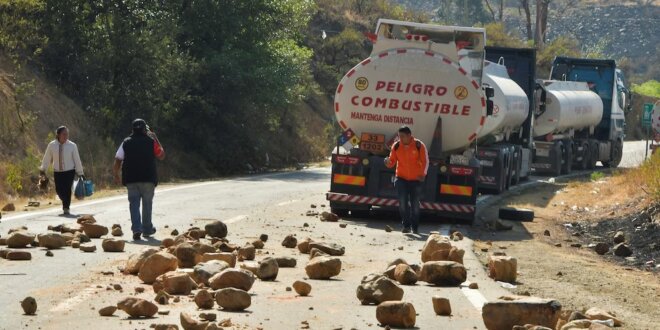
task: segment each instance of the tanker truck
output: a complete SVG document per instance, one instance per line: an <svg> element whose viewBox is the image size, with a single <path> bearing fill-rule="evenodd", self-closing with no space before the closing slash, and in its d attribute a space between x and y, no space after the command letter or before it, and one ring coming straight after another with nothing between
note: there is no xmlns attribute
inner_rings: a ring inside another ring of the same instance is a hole
<svg viewBox="0 0 660 330"><path fill-rule="evenodd" d="M470 221L474 220L480 165L475 153L476 143L493 108L494 89L484 84L485 29L480 28L439 26L380 19L376 30L371 56L355 66L341 79L335 94L334 110L337 121L343 132L332 155L332 174L330 191L327 195L332 211L342 217L349 213L363 217L372 207L393 208L399 206L394 185L394 171L385 166L383 160L395 140L398 128L403 125L410 126L415 137L426 144L430 161L427 176L422 188L421 207L423 211L431 211L441 216ZM506 133L506 128L499 124L492 127Z"/></svg>
<svg viewBox="0 0 660 330"><path fill-rule="evenodd" d="M535 50L485 47L485 30L478 28L452 27L387 20L380 20L377 27L371 56L357 65L344 76L336 90L334 108L337 121L343 132L332 155L332 174L330 191L327 195L332 211L341 216L347 215L364 216L373 208L396 208L398 204L394 187L394 171L384 166L383 160L396 140L397 129L402 125L410 126L414 135L428 146L430 163L421 198L421 210L449 218L473 221L477 195L481 192L502 192L534 172L567 172L574 166L587 168L599 160L608 166L616 166L620 157L623 135L623 106L615 107L622 100L615 95L603 99L609 83L619 82L617 89L610 85L610 91L624 91L623 78L615 68L613 61L602 61L556 58L551 81L535 80ZM558 63L579 69L571 71Z"/></svg>

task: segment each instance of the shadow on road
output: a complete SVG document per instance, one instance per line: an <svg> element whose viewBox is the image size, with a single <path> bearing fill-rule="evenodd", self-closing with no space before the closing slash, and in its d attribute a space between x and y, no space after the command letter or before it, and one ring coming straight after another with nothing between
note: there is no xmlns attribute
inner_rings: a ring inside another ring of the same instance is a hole
<svg viewBox="0 0 660 330"><path fill-rule="evenodd" d="M156 239L152 237L148 238L147 238L139 240L128 240L127 243L131 244L147 246L160 246L161 244L161 240Z"/></svg>
<svg viewBox="0 0 660 330"><path fill-rule="evenodd" d="M301 183L315 181L326 181L329 187L330 181L330 173L322 173L314 171L299 171L295 172L288 172L276 175L269 174L261 175L256 175L248 177L237 178L233 181L254 182L283 181Z"/></svg>

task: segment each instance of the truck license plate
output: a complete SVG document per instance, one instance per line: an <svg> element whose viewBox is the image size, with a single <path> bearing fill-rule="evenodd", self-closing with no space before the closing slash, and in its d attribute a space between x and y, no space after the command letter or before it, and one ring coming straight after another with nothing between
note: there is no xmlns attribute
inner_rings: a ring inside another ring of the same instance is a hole
<svg viewBox="0 0 660 330"><path fill-rule="evenodd" d="M385 135L381 134L363 133L360 140L360 149L374 153L382 153L385 149Z"/></svg>

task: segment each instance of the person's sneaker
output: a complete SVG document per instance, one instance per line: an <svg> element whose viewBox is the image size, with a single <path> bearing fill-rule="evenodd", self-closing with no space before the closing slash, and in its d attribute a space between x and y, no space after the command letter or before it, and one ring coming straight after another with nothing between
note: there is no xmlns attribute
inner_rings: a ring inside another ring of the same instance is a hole
<svg viewBox="0 0 660 330"><path fill-rule="evenodd" d="M63 215L69 215L71 214L69 209L67 208L68 209L63 209Z"/></svg>
<svg viewBox="0 0 660 330"><path fill-rule="evenodd" d="M407 234L407 233L411 233L411 229L407 227L405 227L404 229L403 227L402 233Z"/></svg>
<svg viewBox="0 0 660 330"><path fill-rule="evenodd" d="M152 230L150 232L146 233L145 232L142 236L146 238L150 237L156 233L156 229L154 228L152 228Z"/></svg>
<svg viewBox="0 0 660 330"><path fill-rule="evenodd" d="M133 233L133 240L140 240L141 238L142 233L138 232L134 232L136 233Z"/></svg>

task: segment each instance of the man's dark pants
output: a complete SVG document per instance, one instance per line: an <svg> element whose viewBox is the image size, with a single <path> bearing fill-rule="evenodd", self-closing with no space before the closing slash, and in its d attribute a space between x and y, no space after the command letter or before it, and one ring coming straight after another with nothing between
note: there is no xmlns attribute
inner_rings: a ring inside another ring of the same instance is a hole
<svg viewBox="0 0 660 330"><path fill-rule="evenodd" d="M62 202L63 209L67 210L70 208L72 191L72 187L74 179L75 174L75 170L69 170L71 171L59 172L54 172L54 177L56 192L58 196Z"/></svg>
<svg viewBox="0 0 660 330"><path fill-rule="evenodd" d="M396 178L395 187L397 191L399 203L399 209L402 221L403 228L411 228L415 231L417 231L419 225L420 207L420 198L422 187L422 182L415 180L407 180L399 178Z"/></svg>

